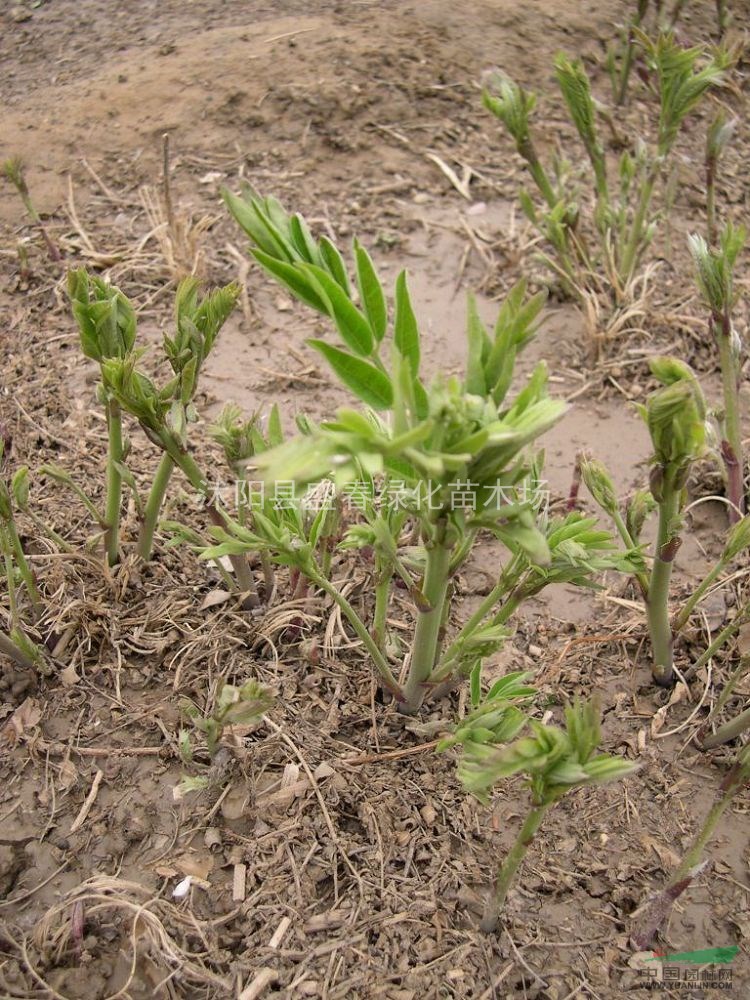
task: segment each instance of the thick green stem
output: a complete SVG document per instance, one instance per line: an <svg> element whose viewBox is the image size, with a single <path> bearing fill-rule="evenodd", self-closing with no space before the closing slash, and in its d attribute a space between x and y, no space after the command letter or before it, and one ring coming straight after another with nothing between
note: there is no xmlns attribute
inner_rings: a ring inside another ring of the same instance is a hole
<svg viewBox="0 0 750 1000"><path fill-rule="evenodd" d="M166 492L175 464L170 454L164 453L155 474L144 511L144 515L139 534L138 547L138 554L146 563L151 559L155 530L163 504Z"/></svg>
<svg viewBox="0 0 750 1000"><path fill-rule="evenodd" d="M373 639L385 657L387 627L386 623L392 573L389 566L376 552L375 561L375 603L373 623Z"/></svg>
<svg viewBox="0 0 750 1000"><path fill-rule="evenodd" d="M327 580L314 566L305 566L304 573L311 582L330 596L345 615L358 637L369 653L386 689L393 695L397 702L401 702L404 696L402 689L389 667L384 657L364 623L353 607L334 585Z"/></svg>
<svg viewBox="0 0 750 1000"><path fill-rule="evenodd" d="M430 610L419 610L411 652L409 675L404 689L405 699L398 707L403 714L414 714L419 710L427 692L438 657L441 629L444 617L444 608L450 577L450 566L453 548L445 542L445 524L439 524L436 539L427 545L427 559L422 593Z"/></svg>
<svg viewBox="0 0 750 1000"><path fill-rule="evenodd" d="M0 630L0 652L12 660L19 666L24 669L34 670L36 667L34 660L25 653L4 631Z"/></svg>
<svg viewBox="0 0 750 1000"><path fill-rule="evenodd" d="M719 348L724 402L724 421L725 439L722 443L722 452L727 474L727 492L730 503L730 523L736 523L740 520L745 509L744 484L744 466L739 399L739 375L736 356L732 344L731 318L726 314L719 317L712 317L712 324Z"/></svg>
<svg viewBox="0 0 750 1000"><path fill-rule="evenodd" d="M659 507L659 520L655 556L648 591L647 610L653 660L653 675L655 682L666 687L671 683L673 676L673 636L669 615L669 588L677 540L673 533L674 522L678 512L680 491L673 486L668 473L664 475L663 495Z"/></svg>
<svg viewBox="0 0 750 1000"><path fill-rule="evenodd" d="M710 749L724 744L737 737L743 732L750 727L750 708L748 708L733 719L718 728L714 734L703 739L701 744L704 749Z"/></svg>
<svg viewBox="0 0 750 1000"><path fill-rule="evenodd" d="M497 927L498 919L504 905L510 885L532 842L538 830L551 803L536 805L531 809L513 846L499 870L495 885L494 891L486 906L480 929L486 932L491 932Z"/></svg>
<svg viewBox="0 0 750 1000"><path fill-rule="evenodd" d="M117 564L119 555L119 531L122 491L122 479L118 466L123 460L122 422L120 405L113 397L109 397L106 405L109 443L107 463L107 492L105 514L105 543L108 563L111 567Z"/></svg>

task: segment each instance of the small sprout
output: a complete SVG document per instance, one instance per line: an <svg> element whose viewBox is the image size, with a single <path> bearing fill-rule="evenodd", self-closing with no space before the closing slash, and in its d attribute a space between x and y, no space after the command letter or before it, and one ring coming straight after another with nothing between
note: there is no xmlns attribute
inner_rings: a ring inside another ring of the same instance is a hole
<svg viewBox="0 0 750 1000"><path fill-rule="evenodd" d="M59 249L50 236L33 203L25 176L23 160L17 156L5 160L2 165L2 171L6 178L16 189L26 209L27 213L39 230L47 247L50 259L56 264L62 260Z"/></svg>
<svg viewBox="0 0 750 1000"><path fill-rule="evenodd" d="M601 739L598 708L594 702L577 702L565 710L565 729L544 725L532 719L524 720L516 708L504 708L499 720L501 734L510 733L513 740L526 721L532 733L501 747L497 746L491 729L487 727L488 738L484 738L481 711L472 713L480 738L471 740L471 727L461 742L463 752L459 767L459 776L466 788L483 801L487 801L487 793L498 780L519 773L526 775L533 803L515 842L499 870L493 894L486 907L481 927L487 931L494 930L512 881L526 854L549 808L574 787L608 782L629 776L638 766L620 757L596 754Z"/></svg>
<svg viewBox="0 0 750 1000"><path fill-rule="evenodd" d="M689 244L696 268L696 280L710 313L710 326L718 346L722 376L724 409L723 434L721 450L725 465L728 498L730 502L730 519L734 524L745 511L744 478L744 456L742 442L741 407L739 396L740 376L740 344L732 323L732 312L735 302L735 265L745 242L746 232L743 226L735 227L729 222L721 234L719 248L710 248L700 235L689 236Z"/></svg>

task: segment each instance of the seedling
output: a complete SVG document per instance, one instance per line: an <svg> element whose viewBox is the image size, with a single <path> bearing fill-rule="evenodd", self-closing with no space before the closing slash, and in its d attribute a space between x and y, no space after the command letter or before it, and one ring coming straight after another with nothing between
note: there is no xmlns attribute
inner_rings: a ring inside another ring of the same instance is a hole
<svg viewBox="0 0 750 1000"><path fill-rule="evenodd" d="M721 784L721 794L712 807L701 829L664 889L642 910L637 911L638 921L634 939L638 949L646 949L668 917L676 901L691 885L707 866L707 862L703 860L704 853L714 834L718 824L736 794L750 779L750 744L741 750L734 765Z"/></svg>
<svg viewBox="0 0 750 1000"><path fill-rule="evenodd" d="M2 165L2 171L7 179L16 189L32 222L37 226L43 238L51 260L56 263L61 260L61 255L57 246L51 238L33 203L25 176L24 165L20 157L13 157L6 160Z"/></svg>
<svg viewBox="0 0 750 1000"><path fill-rule="evenodd" d="M83 353L98 363L103 377L104 364L111 359L123 359L133 348L136 335L136 318L132 305L120 291L99 278L89 276L84 268L69 272L68 278L68 292L79 328ZM122 501L123 470L126 452L126 446L123 436L120 404L101 381L98 392L99 398L105 409L108 430L107 481L106 503L104 516L106 557L110 567L119 561L119 529Z"/></svg>
<svg viewBox="0 0 750 1000"><path fill-rule="evenodd" d="M703 48L683 49L669 33L661 33L653 43L634 26L632 30L656 78L660 103L656 142L652 148L640 141L634 156L626 150L619 159L617 183L610 181L596 119L599 107L592 94L589 78L581 62L559 55L555 61L555 71L568 112L586 151L594 176L594 208L590 226L584 228L586 205L561 174L554 181L540 160L531 132L530 119L537 97L505 76L495 75L491 89L484 92L484 105L502 121L526 164L544 203L540 208L524 189L519 195L526 214L553 249L541 257L560 279L565 292L576 298L584 309L601 295L612 299L611 306L618 307L632 296L638 271L655 233L659 216L652 207L655 184L667 165L682 124L709 88L720 82L730 58L721 50L706 61ZM588 243L583 229L595 231L599 245L598 251Z"/></svg>
<svg viewBox="0 0 750 1000"><path fill-rule="evenodd" d="M609 48L607 55L607 68L611 79L614 99L616 104L621 106L625 104L630 76L636 52L636 29L640 28L646 15L649 5L649 0L637 0L633 14L625 30L620 53L613 47ZM618 69L618 56L621 64Z"/></svg>
<svg viewBox="0 0 750 1000"><path fill-rule="evenodd" d="M630 551L635 568L634 575L646 605L652 649L654 678L657 683L668 686L673 680L673 646L675 637L686 625L696 607L730 564L750 546L750 518L745 518L732 527L720 557L676 615L670 619L669 600L670 583L674 559L682 541L683 513L687 497L686 486L692 465L706 450L706 406L697 378L688 366L674 358L653 358L650 363L652 372L662 384L639 409L648 427L653 447L650 492L639 491L632 500L624 518L611 478L602 464L585 457L580 461L583 479L597 504L612 517L619 535ZM644 522L654 508L658 511L658 527L650 572L642 553L640 537Z"/></svg>
<svg viewBox="0 0 750 1000"><path fill-rule="evenodd" d="M259 722L273 703L273 693L267 688L251 679L238 687L230 684L220 683L212 712L205 716L195 705L185 699L181 704L181 710L197 732L203 735L206 751L211 762L215 758L225 730L228 726L237 725L247 726ZM181 728L179 735L180 752L185 763L193 764L194 752L189 729ZM189 777L185 776L178 787L182 793L203 789L209 786L210 778L206 776Z"/></svg>
<svg viewBox="0 0 750 1000"><path fill-rule="evenodd" d="M172 390L172 403L167 417L171 428L184 449L186 444L188 424L195 421L197 417L193 401L197 389L200 370L212 348L219 332L235 305L239 290L232 284L212 292L200 300L198 280L189 277L181 282L177 290L175 302L175 337L164 336L164 349L175 377L169 385ZM153 482L145 508L138 543L138 553L145 562L151 558L154 534L168 484L176 463L169 451L165 451Z"/></svg>
<svg viewBox="0 0 750 1000"><path fill-rule="evenodd" d="M79 323L83 353L99 362L102 379L100 393L107 411L109 434L106 512L103 519L109 565L116 563L119 550L119 522L123 480L135 490L135 482L124 464L126 450L122 436L122 409L136 417L147 436L164 452L141 514L138 552L145 561L151 557L155 529L173 469L178 466L201 496L207 496L208 483L187 449L187 426L197 418L193 401L197 388L199 372L221 328L234 307L240 289L232 283L200 298L198 280L189 277L178 286L175 302L175 335L164 337L164 350L174 375L160 390L136 366L143 352L135 350L136 321L134 308L121 291L82 269L69 275L69 287L74 313ZM246 559L236 560L237 581L251 604L257 603L254 584ZM53 474L69 482L95 517L100 518L95 506L63 470L52 469ZM210 516L219 523L223 522L214 502L206 504Z"/></svg>
<svg viewBox="0 0 750 1000"><path fill-rule="evenodd" d="M531 807L513 846L499 869L493 892L486 906L481 927L488 932L495 930L511 884L550 808L573 788L612 781L631 775L638 765L619 757L595 753L601 741L598 707L592 702L577 702L565 710L565 730L526 718L518 708L505 706L502 701L503 689L494 688L484 703L463 722L452 739L443 743L443 747L459 741L463 751L459 766L459 776L466 788L486 803L490 789L501 779L520 773L526 776L531 794ZM532 735L514 738L527 724Z"/></svg>
<svg viewBox="0 0 750 1000"><path fill-rule="evenodd" d="M24 627L18 600L17 579L21 583L28 599L34 620L38 619L42 612L41 598L33 572L28 562L17 527L14 514L14 505L20 508L25 504L27 495L27 482L24 469L20 469L13 478L9 487L4 476L0 473L0 550L8 593L9 627L0 631L0 651L11 657L17 664L25 668L38 667L42 661L41 651L29 637ZM3 464L4 444L0 438L0 470Z"/></svg>
<svg viewBox="0 0 750 1000"><path fill-rule="evenodd" d="M386 297L370 256L356 241L354 247L357 294L353 291L342 256L327 237L315 241L301 216L289 217L275 199L262 199L249 190L242 199L225 192L229 209L253 241L253 257L298 298L334 320L343 347L316 338L309 342L366 408L362 411L345 408L319 426L306 423L303 434L251 459L252 474L270 485L281 482L312 487L331 479L343 501L356 496L358 521L345 533L342 546L374 554L376 602L374 625L370 628L335 584L314 549L324 522L318 519L306 539L288 523L282 526L256 511L251 531L235 522L213 532L219 544L204 554L209 558L256 549L298 572L335 601L368 652L383 683L404 713L417 712L426 696L436 697L463 681L505 641L505 621L521 600L562 577L587 582L598 569L619 564L609 535L592 530L592 523L576 516L561 523L538 514L539 462L524 449L562 416L565 406L548 398L546 368L541 364L515 399L508 398L516 357L533 336L544 296L526 297L523 282L512 290L502 308L493 334L485 330L470 298L467 324L468 362L464 379L438 377L427 390L420 375L421 340L404 272L396 280L392 339L386 339L389 319ZM481 613L445 648L455 574L470 555L481 531L493 533L511 553ZM385 625L390 592L396 579L403 583L414 604L415 624L405 682L391 668Z"/></svg>
<svg viewBox="0 0 750 1000"><path fill-rule="evenodd" d="M744 466L740 403L739 399L741 342L732 322L732 311L736 300L734 273L737 258L744 245L746 232L743 226L735 228L729 222L722 232L718 248L710 248L701 236L695 234L689 238L690 249L696 266L697 282L710 313L709 327L718 345L722 378L724 407L723 438L721 442L721 452L726 471L727 494L730 505L730 522L736 523L745 511Z"/></svg>

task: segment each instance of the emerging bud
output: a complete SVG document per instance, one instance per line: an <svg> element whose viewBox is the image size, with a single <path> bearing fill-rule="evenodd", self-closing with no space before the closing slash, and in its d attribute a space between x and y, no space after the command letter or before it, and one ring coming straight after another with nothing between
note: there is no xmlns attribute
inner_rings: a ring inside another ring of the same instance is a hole
<svg viewBox="0 0 750 1000"><path fill-rule="evenodd" d="M664 468L671 467L676 475L703 453L706 436L706 404L698 381L691 368L675 358L660 357L652 360L650 364L652 372L665 385L651 394L641 411L645 418L654 448L656 464ZM658 500L658 496L652 483L652 491Z"/></svg>
<svg viewBox="0 0 750 1000"><path fill-rule="evenodd" d="M605 466L600 461L583 456L580 465L583 480L596 503L607 513L611 515L617 512L619 504L613 483Z"/></svg>

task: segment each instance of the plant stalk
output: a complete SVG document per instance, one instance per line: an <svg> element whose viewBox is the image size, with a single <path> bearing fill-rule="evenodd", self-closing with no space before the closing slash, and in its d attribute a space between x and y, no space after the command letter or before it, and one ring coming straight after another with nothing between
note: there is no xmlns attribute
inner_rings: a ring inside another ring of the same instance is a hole
<svg viewBox="0 0 750 1000"><path fill-rule="evenodd" d="M653 190L658 174L658 161L652 168L643 182L638 203L621 263L620 274L625 286L630 282L638 262L641 242L648 212L653 194Z"/></svg>
<svg viewBox="0 0 750 1000"><path fill-rule="evenodd" d="M364 623L353 607L348 601L313 565L305 566L304 573L312 583L331 597L346 617L357 635L369 653L386 689L392 694L395 700L400 704L403 699L404 695L401 687L393 674L384 657Z"/></svg>
<svg viewBox="0 0 750 1000"><path fill-rule="evenodd" d="M744 467L739 400L739 376L736 358L732 346L731 320L728 313L712 317L712 325L719 347L725 414L724 423L725 439L722 443L722 452L727 474L727 491L730 504L730 523L737 523L741 518L745 509L744 486Z"/></svg>
<svg viewBox="0 0 750 1000"><path fill-rule="evenodd" d="M500 912L504 905L510 885L519 867L523 861L551 803L543 803L533 807L528 814L514 844L498 872L493 894L487 902L481 924L481 929L486 932L491 932L496 929Z"/></svg>
<svg viewBox="0 0 750 1000"><path fill-rule="evenodd" d="M14 521L10 519L6 525L6 529L15 560L17 566L32 605L35 616L39 618L43 609L41 597L36 582L35 576L28 562Z"/></svg>
<svg viewBox="0 0 750 1000"><path fill-rule="evenodd" d="M171 456L165 452L162 456L150 489L139 534L137 554L146 562L150 561L152 555L155 530L163 504L166 492L175 464Z"/></svg>
<svg viewBox="0 0 750 1000"><path fill-rule="evenodd" d="M695 878L706 866L701 861L703 853L713 835L717 825L736 793L750 777L750 755L746 751L721 784L723 795L715 802L694 841L667 885L648 907L644 920L644 929L634 936L637 947L642 950L646 949L657 932L669 915L676 899L689 888Z"/></svg>
<svg viewBox="0 0 750 1000"><path fill-rule="evenodd" d="M106 406L109 442L107 465L107 490L105 514L105 543L108 563L110 567L117 564L119 555L119 531L122 491L122 478L117 465L122 463L123 459L122 419L120 405L117 400L109 395Z"/></svg>
<svg viewBox="0 0 750 1000"><path fill-rule="evenodd" d="M24 669L32 670L36 669L36 663L2 630L0 630L0 652L15 662L20 667Z"/></svg>
<svg viewBox="0 0 750 1000"><path fill-rule="evenodd" d="M546 172L539 159L532 141L528 140L518 146L518 151L525 161L540 192L551 210L555 208L558 200L553 189Z"/></svg>
<svg viewBox="0 0 750 1000"><path fill-rule="evenodd" d="M739 714L733 719L718 728L716 732L702 740L701 744L704 749L711 749L722 745L737 737L748 728L750 727L750 707Z"/></svg>
<svg viewBox="0 0 750 1000"><path fill-rule="evenodd" d="M391 572L386 562L376 552L375 561L375 605L373 623L373 640L385 656L386 630L386 623L391 581Z"/></svg>
<svg viewBox="0 0 750 1000"><path fill-rule="evenodd" d="M673 676L673 636L669 615L669 590L677 539L672 532L672 526L678 512L680 491L674 488L669 472L665 472L662 499L659 505L658 533L652 571L648 589L647 608L649 631L652 645L653 677L656 683L663 686L671 684Z"/></svg>
<svg viewBox="0 0 750 1000"><path fill-rule="evenodd" d="M429 683L437 662L444 608L449 583L452 547L445 542L445 523L439 523L436 540L427 549L427 560L422 592L430 610L419 610L412 647L409 674L404 689L405 700L398 706L402 714L414 714L419 710L427 692Z"/></svg>

